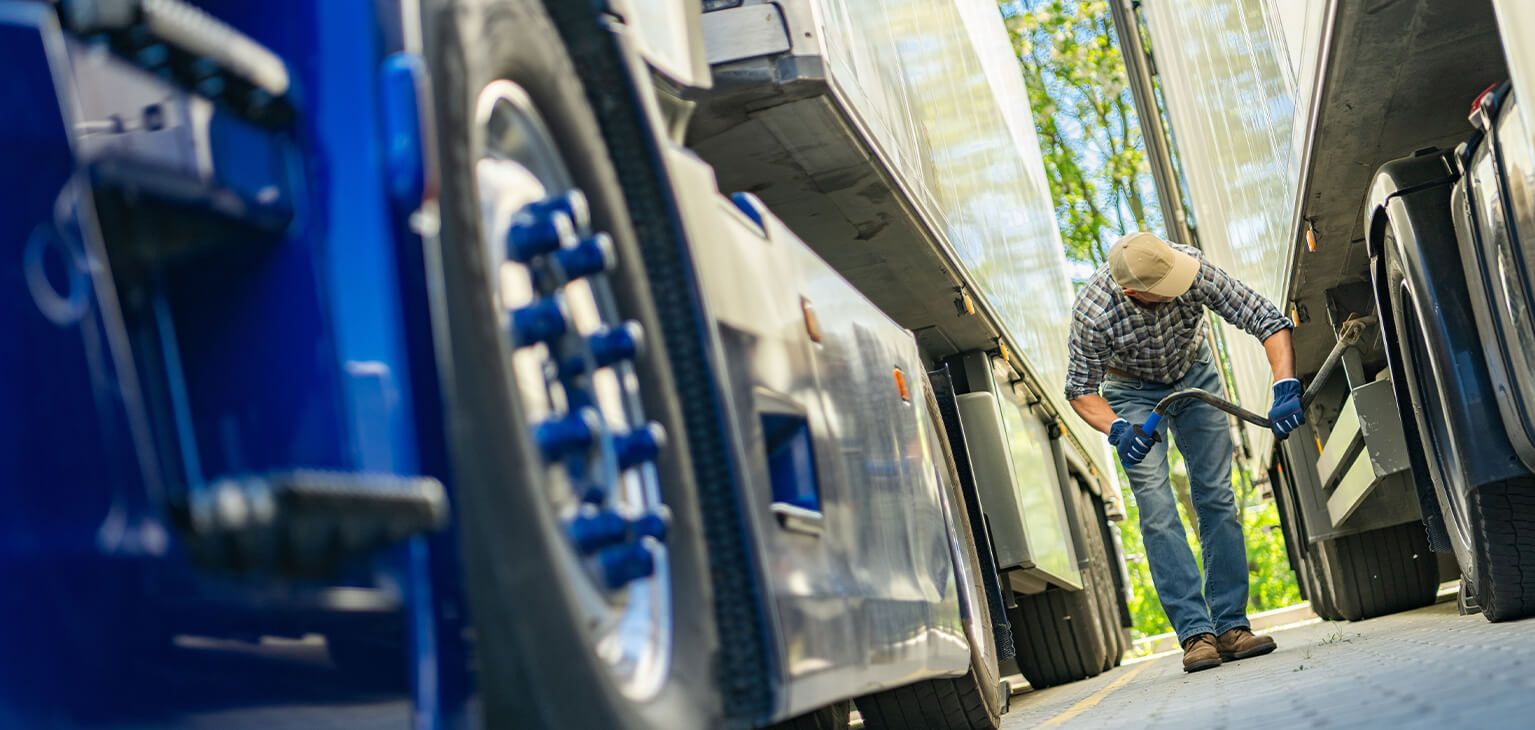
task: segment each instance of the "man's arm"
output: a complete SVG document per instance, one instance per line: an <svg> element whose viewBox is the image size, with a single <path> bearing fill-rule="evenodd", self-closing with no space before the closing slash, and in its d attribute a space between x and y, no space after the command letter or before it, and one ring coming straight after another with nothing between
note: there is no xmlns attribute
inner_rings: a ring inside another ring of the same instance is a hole
<svg viewBox="0 0 1535 730"><path fill-rule="evenodd" d="M1208 261L1201 259L1201 268L1191 291L1194 299L1214 311L1229 323L1242 329L1263 343L1276 381L1294 377L1294 361L1290 330L1294 325L1278 307L1244 283Z"/></svg>
<svg viewBox="0 0 1535 730"><path fill-rule="evenodd" d="M1295 378L1295 361L1292 340L1292 330L1287 327L1274 333L1262 341L1273 375L1274 382Z"/></svg>
<svg viewBox="0 0 1535 730"><path fill-rule="evenodd" d="M1074 411L1090 426L1107 435L1118 416L1106 399L1097 394L1081 395L1069 401Z"/></svg>
<svg viewBox="0 0 1535 730"><path fill-rule="evenodd" d="M1102 331L1093 320L1091 313L1092 302L1084 300L1080 294L1073 311L1073 317L1068 339L1068 360L1065 395L1075 412L1092 427L1107 435L1116 418L1113 408L1098 392L1106 373L1109 350Z"/></svg>

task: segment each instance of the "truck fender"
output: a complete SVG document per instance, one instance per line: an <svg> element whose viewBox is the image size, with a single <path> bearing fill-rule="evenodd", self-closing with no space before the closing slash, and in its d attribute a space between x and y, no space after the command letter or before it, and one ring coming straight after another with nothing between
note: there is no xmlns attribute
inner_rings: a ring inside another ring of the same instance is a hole
<svg viewBox="0 0 1535 730"><path fill-rule="evenodd" d="M1395 250L1389 253L1404 264L1409 305L1426 338L1435 382L1445 403L1451 450L1465 471L1466 485L1474 486L1526 474L1505 432L1471 308L1450 209L1450 196L1456 175L1445 154L1399 159L1382 167L1371 190L1369 210L1373 211L1370 241L1375 272L1378 307L1392 318L1406 313L1391 312L1384 250L1387 227L1395 234ZM1402 373L1400 360L1406 353L1387 317L1381 318L1394 373ZM1404 424L1417 425L1410 405L1401 402L1407 386L1398 384L1398 405Z"/></svg>

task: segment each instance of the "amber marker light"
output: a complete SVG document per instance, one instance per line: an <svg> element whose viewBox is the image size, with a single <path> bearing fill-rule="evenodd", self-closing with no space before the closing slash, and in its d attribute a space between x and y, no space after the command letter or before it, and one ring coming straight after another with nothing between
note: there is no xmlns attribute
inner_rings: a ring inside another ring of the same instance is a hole
<svg viewBox="0 0 1535 730"><path fill-rule="evenodd" d="M903 371L898 367L893 368L893 377L897 391L903 401L907 402L911 401L910 391L906 377Z"/></svg>
<svg viewBox="0 0 1535 730"><path fill-rule="evenodd" d="M806 297L802 297L801 301L803 317L806 330L809 337L812 341L818 343L822 342L822 331L816 314L813 306Z"/></svg>

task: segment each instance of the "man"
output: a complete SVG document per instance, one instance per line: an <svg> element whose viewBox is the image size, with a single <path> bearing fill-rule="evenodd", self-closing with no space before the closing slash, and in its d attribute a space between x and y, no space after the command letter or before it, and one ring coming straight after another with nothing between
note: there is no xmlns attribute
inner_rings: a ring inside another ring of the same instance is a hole
<svg viewBox="0 0 1535 730"><path fill-rule="evenodd" d="M1147 433L1142 426L1161 397L1183 388L1199 388L1224 396L1222 383L1206 337L1205 307L1262 341L1273 372L1273 405L1269 414L1275 435L1282 439L1303 422L1291 340L1292 323L1272 303L1206 260L1193 248L1169 244L1151 233L1135 232L1122 238L1110 249L1107 265L1096 272L1077 294L1070 336L1066 395L1075 411L1090 425L1107 434L1129 478L1138 505L1146 552L1157 593L1184 649L1184 670L1191 672L1220 666L1221 662L1268 654L1276 647L1271 637L1253 635L1245 611L1249 588L1245 547L1231 487L1232 443L1226 415L1209 404L1186 399L1170 409L1165 420L1185 459L1197 518L1206 575L1202 592L1199 568L1189 548L1170 485L1166 443L1161 433Z"/></svg>

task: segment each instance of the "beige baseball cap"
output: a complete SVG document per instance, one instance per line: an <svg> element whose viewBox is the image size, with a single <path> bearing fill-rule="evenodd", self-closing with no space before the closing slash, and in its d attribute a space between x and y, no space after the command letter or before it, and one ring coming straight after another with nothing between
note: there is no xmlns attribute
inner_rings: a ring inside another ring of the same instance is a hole
<svg viewBox="0 0 1535 730"><path fill-rule="evenodd" d="M1125 289L1171 298L1177 297L1187 292L1192 285L1201 265L1197 258L1177 250L1156 235L1146 232L1133 232L1119 239L1109 250L1108 257L1110 272L1116 283Z"/></svg>

